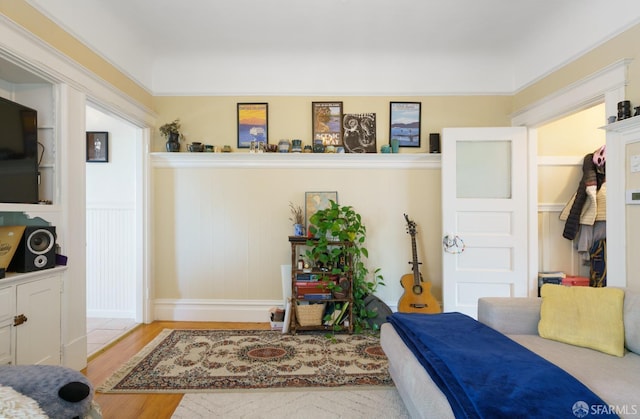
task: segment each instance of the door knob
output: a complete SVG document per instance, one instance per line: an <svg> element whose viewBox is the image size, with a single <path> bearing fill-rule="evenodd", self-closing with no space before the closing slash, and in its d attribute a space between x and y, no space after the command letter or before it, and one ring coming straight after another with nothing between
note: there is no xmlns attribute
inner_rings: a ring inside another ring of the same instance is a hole
<svg viewBox="0 0 640 419"><path fill-rule="evenodd" d="M22 324L27 322L28 318L23 314L19 314L21 315L14 316L14 326L18 326Z"/></svg>
<svg viewBox="0 0 640 419"><path fill-rule="evenodd" d="M443 237L442 243L443 249L446 253L456 254L460 254L464 251L465 247L464 241L458 236L452 233L449 233Z"/></svg>

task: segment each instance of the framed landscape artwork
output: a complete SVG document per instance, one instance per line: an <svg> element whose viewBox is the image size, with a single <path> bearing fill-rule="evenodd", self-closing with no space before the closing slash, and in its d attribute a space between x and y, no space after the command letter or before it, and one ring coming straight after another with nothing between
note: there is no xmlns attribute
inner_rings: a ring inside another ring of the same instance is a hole
<svg viewBox="0 0 640 419"><path fill-rule="evenodd" d="M268 103L237 103L238 135L238 148L250 148L251 142L268 144Z"/></svg>
<svg viewBox="0 0 640 419"><path fill-rule="evenodd" d="M399 147L420 147L421 121L421 102L390 102L390 131L389 140L396 138L399 142Z"/></svg>
<svg viewBox="0 0 640 419"><path fill-rule="evenodd" d="M343 146L342 126L343 102L312 102L312 139L314 144L318 141L322 141L323 145Z"/></svg>

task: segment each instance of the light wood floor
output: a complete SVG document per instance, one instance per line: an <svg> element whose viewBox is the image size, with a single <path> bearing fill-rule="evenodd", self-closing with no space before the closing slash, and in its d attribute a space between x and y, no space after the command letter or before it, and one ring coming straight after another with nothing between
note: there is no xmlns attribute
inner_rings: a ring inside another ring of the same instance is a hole
<svg viewBox="0 0 640 419"><path fill-rule="evenodd" d="M221 329L268 330L270 327L269 323L231 323L209 322L155 322L147 325L142 324L113 345L98 353L90 359L86 368L82 371L96 387L104 382L108 377L156 336L161 331L166 328L173 329ZM182 394L108 394L96 393L95 399L102 409L104 419L169 419L182 399Z"/></svg>

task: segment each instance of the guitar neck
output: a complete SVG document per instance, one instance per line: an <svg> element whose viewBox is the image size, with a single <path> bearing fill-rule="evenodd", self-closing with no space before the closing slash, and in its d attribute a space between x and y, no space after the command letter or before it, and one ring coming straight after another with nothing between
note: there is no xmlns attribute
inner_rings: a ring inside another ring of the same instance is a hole
<svg viewBox="0 0 640 419"><path fill-rule="evenodd" d="M412 244L412 252L413 258L412 263L413 267L412 267L415 285L420 283L420 279L419 264L417 254L417 247L416 245L415 234L411 234Z"/></svg>

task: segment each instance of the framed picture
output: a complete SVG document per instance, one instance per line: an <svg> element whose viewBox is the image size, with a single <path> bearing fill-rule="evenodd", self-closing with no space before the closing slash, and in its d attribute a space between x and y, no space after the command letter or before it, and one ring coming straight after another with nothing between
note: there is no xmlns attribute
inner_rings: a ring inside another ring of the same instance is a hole
<svg viewBox="0 0 640 419"><path fill-rule="evenodd" d="M399 147L420 147L421 121L421 102L390 102L390 130L389 141L394 138L399 139Z"/></svg>
<svg viewBox="0 0 640 419"><path fill-rule="evenodd" d="M344 146L346 151L350 153L376 153L376 113L364 113L362 114L345 114L343 123L344 133Z"/></svg>
<svg viewBox="0 0 640 419"><path fill-rule="evenodd" d="M343 102L312 102L312 139L315 145L317 141L322 141L323 145L343 146L343 141L342 121L343 113Z"/></svg>
<svg viewBox="0 0 640 419"><path fill-rule="evenodd" d="M337 191L331 191L329 192L305 192L305 225L307 228L307 232L310 224L309 220L313 214L320 210L325 209L330 207L330 201L338 202L338 195Z"/></svg>
<svg viewBox="0 0 640 419"><path fill-rule="evenodd" d="M249 148L252 142L268 144L268 103L237 103L238 148Z"/></svg>
<svg viewBox="0 0 640 419"><path fill-rule="evenodd" d="M86 162L97 162L101 163L108 162L108 132L86 132Z"/></svg>

